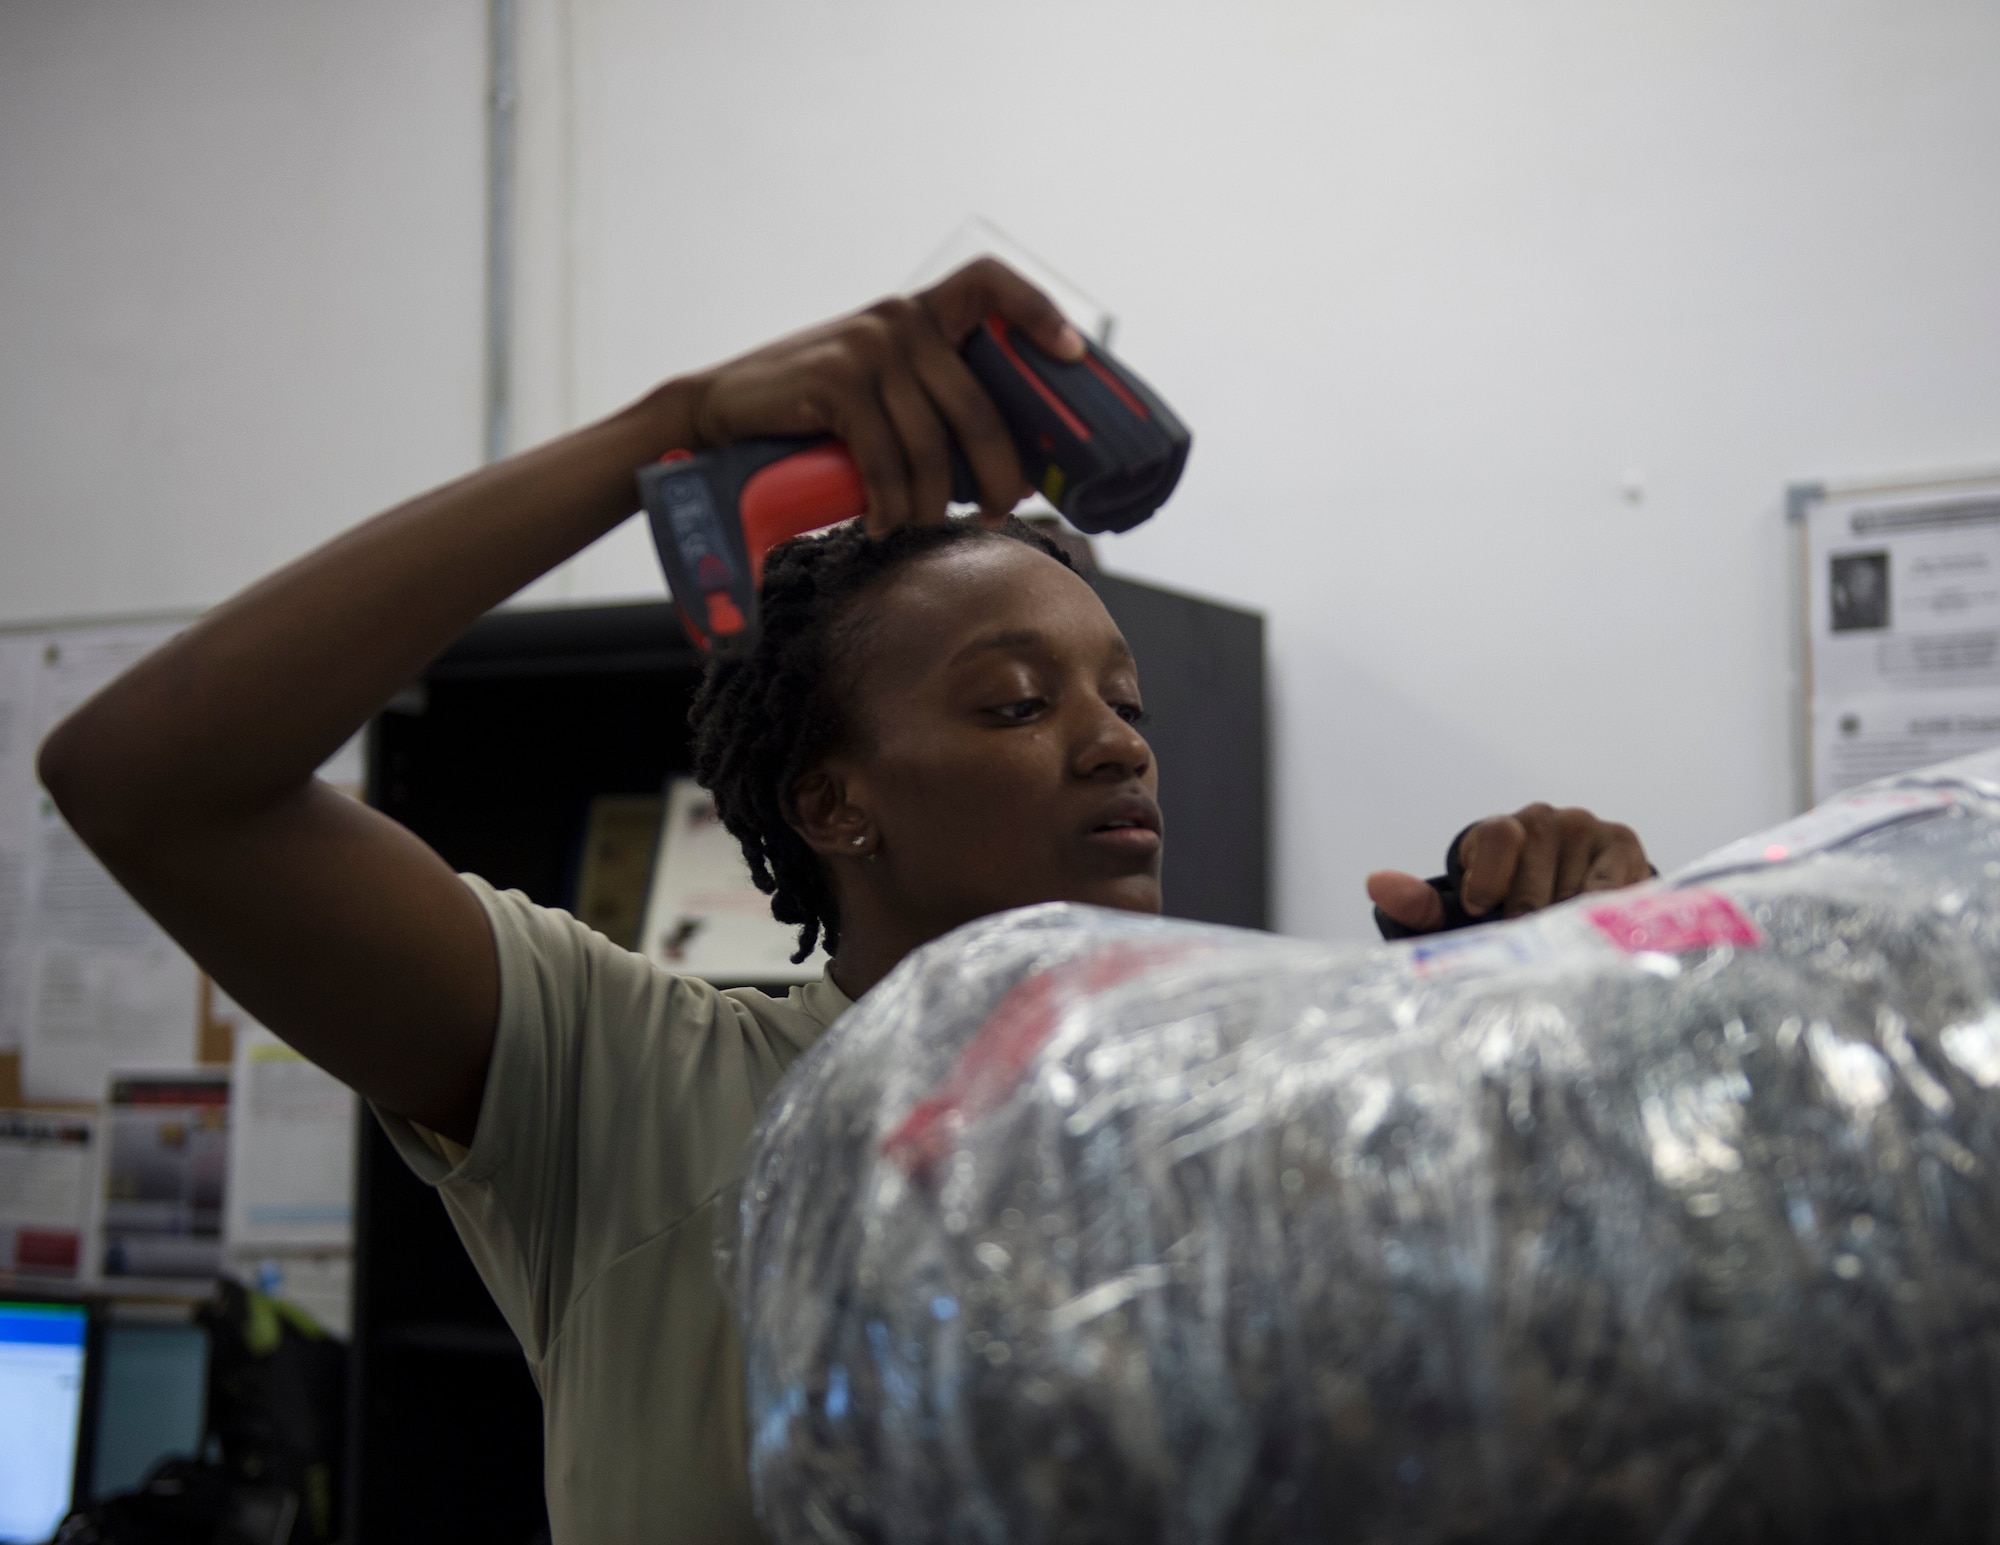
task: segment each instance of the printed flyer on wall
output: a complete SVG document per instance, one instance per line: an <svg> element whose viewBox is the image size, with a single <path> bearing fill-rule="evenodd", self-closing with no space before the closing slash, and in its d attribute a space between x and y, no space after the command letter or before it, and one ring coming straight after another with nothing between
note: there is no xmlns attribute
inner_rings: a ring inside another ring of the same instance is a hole
<svg viewBox="0 0 2000 1545"><path fill-rule="evenodd" d="M89 1114L23 1110L0 1110L0 1272L61 1280L79 1278L85 1266L96 1180L97 1120Z"/></svg>
<svg viewBox="0 0 2000 1545"><path fill-rule="evenodd" d="M105 1277L176 1278L212 1276L220 1272L229 1135L230 1075L225 1067L113 1074L105 1107L106 1147L102 1272Z"/></svg>
<svg viewBox="0 0 2000 1545"><path fill-rule="evenodd" d="M2000 476L1956 478L1818 491L1802 501L1806 532L1806 633L1811 803L1817 804L1861 783L2000 745Z"/></svg>

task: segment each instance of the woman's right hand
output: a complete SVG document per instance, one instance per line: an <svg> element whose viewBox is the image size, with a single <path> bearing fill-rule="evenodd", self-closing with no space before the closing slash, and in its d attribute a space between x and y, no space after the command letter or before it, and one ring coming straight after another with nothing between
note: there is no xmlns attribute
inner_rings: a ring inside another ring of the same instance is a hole
<svg viewBox="0 0 2000 1545"><path fill-rule="evenodd" d="M916 296L887 298L851 315L795 334L683 380L696 451L765 435L831 434L846 443L858 466L868 494L867 529L878 536L900 526L942 521L951 488L948 436L959 443L980 484L982 517L991 524L1004 520L1027 490L1010 433L957 350L987 314L996 312L1057 358L1080 359L1084 341L1045 294L994 258L976 259Z"/></svg>

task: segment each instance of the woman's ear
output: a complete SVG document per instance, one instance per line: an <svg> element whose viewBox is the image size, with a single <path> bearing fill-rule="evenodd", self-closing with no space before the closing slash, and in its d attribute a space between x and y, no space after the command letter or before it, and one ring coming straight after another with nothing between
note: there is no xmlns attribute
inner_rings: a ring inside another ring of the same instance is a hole
<svg viewBox="0 0 2000 1545"><path fill-rule="evenodd" d="M880 839L865 811L849 797L849 779L835 762L812 769L798 780L793 792L790 824L815 853L825 859L871 857Z"/></svg>

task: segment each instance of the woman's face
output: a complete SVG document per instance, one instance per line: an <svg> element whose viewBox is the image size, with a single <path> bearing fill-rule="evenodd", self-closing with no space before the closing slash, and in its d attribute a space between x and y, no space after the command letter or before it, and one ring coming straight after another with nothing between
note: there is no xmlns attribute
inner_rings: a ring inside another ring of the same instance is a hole
<svg viewBox="0 0 2000 1545"><path fill-rule="evenodd" d="M854 743L827 767L867 834L866 865L837 865L844 923L873 912L924 938L1001 909L1064 899L1148 913L1159 911L1162 832L1152 751L1136 727L1142 704L1135 661L1116 625L1086 581L1043 553L1011 539L959 543L903 568L864 599L842 673L853 686L846 706Z"/></svg>

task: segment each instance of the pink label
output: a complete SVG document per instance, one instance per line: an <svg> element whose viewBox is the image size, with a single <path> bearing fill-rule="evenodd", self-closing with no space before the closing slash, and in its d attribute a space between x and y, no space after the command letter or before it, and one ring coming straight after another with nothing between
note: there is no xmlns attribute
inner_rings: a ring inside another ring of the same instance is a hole
<svg viewBox="0 0 2000 1545"><path fill-rule="evenodd" d="M1720 945L1757 946L1763 939L1755 925L1734 903L1719 893L1695 887L1646 895L1588 910L1586 917L1619 948L1629 953L1645 951L1673 954Z"/></svg>

